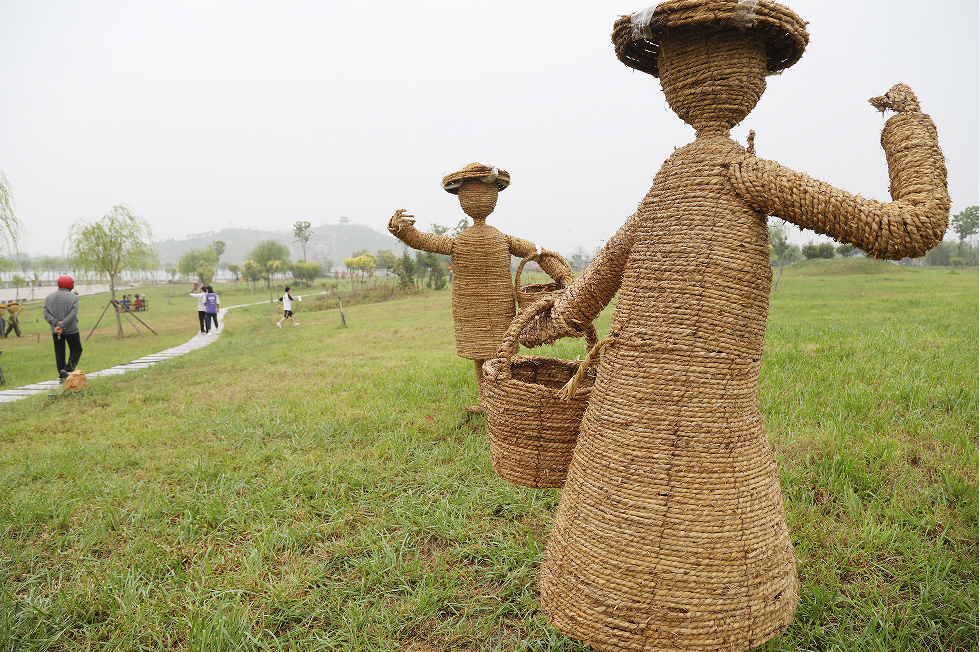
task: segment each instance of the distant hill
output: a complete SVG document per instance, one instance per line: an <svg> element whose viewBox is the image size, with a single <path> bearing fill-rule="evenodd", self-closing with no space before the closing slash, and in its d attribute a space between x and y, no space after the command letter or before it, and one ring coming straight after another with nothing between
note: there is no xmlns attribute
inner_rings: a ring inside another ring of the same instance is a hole
<svg viewBox="0 0 980 652"><path fill-rule="evenodd" d="M176 263L184 252L190 249L198 249L210 246L216 239L225 242L227 248L220 258L224 262L243 263L248 252L262 240L271 239L279 241L290 249L293 261L302 260L302 248L296 243L292 231L266 231L254 229L230 228L219 231L191 235L181 240L169 239L156 243L161 263ZM335 266L341 266L343 260L355 251L365 249L373 253L386 248L400 256L401 243L389 234L380 232L365 225L353 224L324 224L313 228L311 238L306 247L307 260L332 260Z"/></svg>

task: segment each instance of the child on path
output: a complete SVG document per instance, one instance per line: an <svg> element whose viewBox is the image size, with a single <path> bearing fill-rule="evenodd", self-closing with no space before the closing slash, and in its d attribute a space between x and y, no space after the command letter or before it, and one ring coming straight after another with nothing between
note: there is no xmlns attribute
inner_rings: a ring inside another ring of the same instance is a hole
<svg viewBox="0 0 980 652"><path fill-rule="evenodd" d="M290 288L288 285L285 289L285 293L279 300L279 305L284 311L284 315L276 324L277 327L281 329L283 323L288 317L292 322L294 327L299 325L299 323L295 321L291 307L292 300L302 301L302 297L298 296L294 298L290 293Z"/></svg>
<svg viewBox="0 0 980 652"><path fill-rule="evenodd" d="M220 304L220 299L214 291L212 286L205 286L204 291L205 319L205 332L210 333L211 325L213 321L213 324L217 335L218 323L217 318L218 308Z"/></svg>

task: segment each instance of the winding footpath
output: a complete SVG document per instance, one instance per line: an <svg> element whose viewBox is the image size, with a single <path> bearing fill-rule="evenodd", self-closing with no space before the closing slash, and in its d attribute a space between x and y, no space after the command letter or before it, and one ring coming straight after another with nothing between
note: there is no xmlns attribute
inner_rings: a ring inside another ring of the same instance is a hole
<svg viewBox="0 0 980 652"><path fill-rule="evenodd" d="M198 333L185 344L157 353L148 355L131 362L121 364L107 369L86 374L87 379L118 375L127 373L134 370L144 369L187 353L207 346L214 342L223 330L227 311L234 308L263 304L269 302L258 302L251 304L243 304L219 309L218 318L219 327L211 334ZM43 393L49 393L59 388L63 384L59 379L41 382L7 390L0 390L0 404L15 401L33 395Z"/></svg>

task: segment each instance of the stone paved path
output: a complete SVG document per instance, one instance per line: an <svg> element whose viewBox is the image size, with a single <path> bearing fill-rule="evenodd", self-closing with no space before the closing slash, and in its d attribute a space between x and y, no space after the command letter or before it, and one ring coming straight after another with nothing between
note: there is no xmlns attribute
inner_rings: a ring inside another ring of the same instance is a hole
<svg viewBox="0 0 980 652"><path fill-rule="evenodd" d="M214 342L223 330L227 311L233 308L269 302L260 302L252 304L246 304L220 309L218 315L218 328L210 334L197 334L185 344L157 353L151 354L130 362L121 364L107 369L86 374L87 379L111 376L127 373L134 370L144 369L156 364L204 347ZM51 380L7 390L0 390L0 404L15 401L35 394L49 393L59 388L62 384L60 380Z"/></svg>

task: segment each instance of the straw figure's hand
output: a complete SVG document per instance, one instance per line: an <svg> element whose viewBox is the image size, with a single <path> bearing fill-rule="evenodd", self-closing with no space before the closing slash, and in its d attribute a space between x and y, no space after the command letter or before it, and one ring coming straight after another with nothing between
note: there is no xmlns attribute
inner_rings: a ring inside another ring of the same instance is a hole
<svg viewBox="0 0 980 652"><path fill-rule="evenodd" d="M875 97L869 99L869 103L883 113L888 109L901 113L904 112L912 112L919 113L921 110L917 99L911 88L904 84L900 83L895 85L884 95Z"/></svg>
<svg viewBox="0 0 980 652"><path fill-rule="evenodd" d="M575 338L583 336L590 326L619 290L626 265L629 260L635 231L639 222L639 213L633 213L609 240L579 277L572 282L562 294L555 299L555 303L522 331L520 339L525 346L533 347L567 337Z"/></svg>
<svg viewBox="0 0 980 652"><path fill-rule="evenodd" d="M422 232L414 227L415 221L412 215L406 213L405 209L398 209L389 220L387 228L390 233L403 242L416 249L444 255L451 255L455 240L450 237L437 234Z"/></svg>
<svg viewBox="0 0 980 652"><path fill-rule="evenodd" d="M576 336L577 330L571 327L562 319L553 313L554 305L544 309L521 330L519 338L520 343L527 347L531 348L546 344L551 344L562 338Z"/></svg>
<svg viewBox="0 0 980 652"><path fill-rule="evenodd" d="M406 213L405 209L398 209L390 219L387 227L390 232L396 233L407 227L415 225L415 219L409 219L415 217Z"/></svg>

